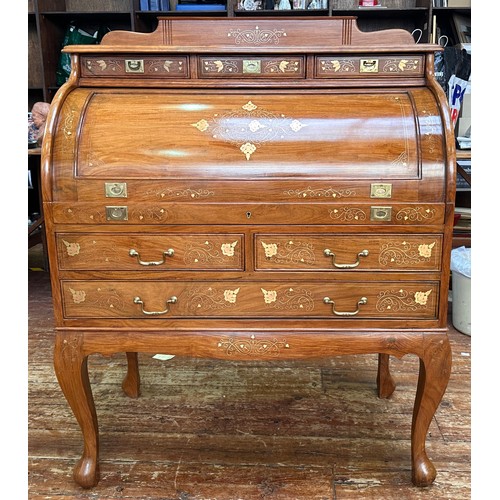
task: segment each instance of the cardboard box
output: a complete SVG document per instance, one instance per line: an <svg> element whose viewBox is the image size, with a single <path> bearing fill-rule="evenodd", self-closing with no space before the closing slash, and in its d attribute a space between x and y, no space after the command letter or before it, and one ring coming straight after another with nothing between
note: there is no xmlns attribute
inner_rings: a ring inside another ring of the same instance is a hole
<svg viewBox="0 0 500 500"><path fill-rule="evenodd" d="M447 0L449 1L447 3L448 7L463 8L470 8L471 6L471 0Z"/></svg>

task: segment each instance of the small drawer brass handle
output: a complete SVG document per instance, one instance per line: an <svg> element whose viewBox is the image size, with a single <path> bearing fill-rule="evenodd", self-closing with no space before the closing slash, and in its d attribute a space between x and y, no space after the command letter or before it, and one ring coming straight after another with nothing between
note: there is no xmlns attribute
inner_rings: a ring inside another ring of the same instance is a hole
<svg viewBox="0 0 500 500"><path fill-rule="evenodd" d="M146 311L144 308L144 303L141 299L140 297L135 297L133 300L134 304L138 304L141 305L141 309L143 314L152 316L156 316L165 314L169 312L170 310L169 304L173 304L177 303L177 299L178 300L176 296L173 296L166 300L166 302L167 306L165 310L161 311Z"/></svg>
<svg viewBox="0 0 500 500"><path fill-rule="evenodd" d="M332 263L334 267L341 269L349 269L357 267L360 263L360 257L366 257L369 255L369 251L365 249L358 253L357 256L356 262L352 264L338 264L335 262L336 256L336 254L329 249L325 249L324 251L324 255L328 257L332 257Z"/></svg>
<svg viewBox="0 0 500 500"><path fill-rule="evenodd" d="M142 261L140 258L140 254L134 249L130 249L128 254L132 257L136 257L139 264L143 266L158 266L164 264L166 261L166 257L171 257L175 254L173 249L169 249L163 252L163 259L160 261Z"/></svg>
<svg viewBox="0 0 500 500"><path fill-rule="evenodd" d="M353 316L358 314L359 312L359 306L367 304L368 300L366 297L361 297L357 304L357 308L355 311L351 312L344 312L336 311L335 308L335 302L328 297L324 297L323 302L326 304L331 304L332 306L332 313L338 316Z"/></svg>

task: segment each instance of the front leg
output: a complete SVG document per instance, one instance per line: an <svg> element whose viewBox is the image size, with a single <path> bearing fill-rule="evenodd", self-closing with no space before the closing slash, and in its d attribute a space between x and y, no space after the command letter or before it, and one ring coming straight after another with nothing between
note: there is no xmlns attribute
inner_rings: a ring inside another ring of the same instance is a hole
<svg viewBox="0 0 500 500"><path fill-rule="evenodd" d="M413 414L411 438L412 470L412 481L417 486L428 486L433 482L436 476L436 471L434 466L427 456L425 448L426 435L431 421L447 387L451 371L451 350L448 338L446 334L443 335L429 335L424 337L424 346L423 353L420 357L420 366L418 383Z"/></svg>
<svg viewBox="0 0 500 500"><path fill-rule="evenodd" d="M390 360L389 354L379 353L378 358L377 386L378 394L378 398L389 398L393 393L395 389L396 385L392 376L390 372L389 365L389 358Z"/></svg>
<svg viewBox="0 0 500 500"><path fill-rule="evenodd" d="M54 368L60 386L80 426L84 441L84 450L82 456L75 467L73 475L75 481L84 488L94 487L99 481L99 466L98 462L99 442L97 417L89 380L87 365L88 355L84 355L82 347L83 340L82 335L74 333L57 333L56 337L54 355Z"/></svg>

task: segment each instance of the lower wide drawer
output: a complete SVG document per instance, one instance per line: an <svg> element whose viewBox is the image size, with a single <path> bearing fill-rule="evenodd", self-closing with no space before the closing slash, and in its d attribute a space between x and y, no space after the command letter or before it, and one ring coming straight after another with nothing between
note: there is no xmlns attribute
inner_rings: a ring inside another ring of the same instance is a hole
<svg viewBox="0 0 500 500"><path fill-rule="evenodd" d="M65 318L130 318L134 319L161 318L227 317L232 318L346 318L429 319L436 318L439 290L439 282L371 282L367 283L337 282L246 282L239 281L221 282L147 281L63 281L61 285Z"/></svg>

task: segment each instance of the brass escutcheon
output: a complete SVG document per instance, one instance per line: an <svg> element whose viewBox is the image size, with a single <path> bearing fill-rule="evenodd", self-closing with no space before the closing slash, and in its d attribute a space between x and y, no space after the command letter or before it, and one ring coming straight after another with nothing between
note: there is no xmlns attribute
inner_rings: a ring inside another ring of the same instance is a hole
<svg viewBox="0 0 500 500"><path fill-rule="evenodd" d="M106 219L109 221L124 221L128 220L128 206L105 206L106 214Z"/></svg>
<svg viewBox="0 0 500 500"><path fill-rule="evenodd" d="M259 60L243 60L243 73L250 73L257 74L261 73L261 61Z"/></svg>
<svg viewBox="0 0 500 500"><path fill-rule="evenodd" d="M117 182L111 183L105 182L105 197L118 197L127 198L127 183Z"/></svg>
<svg viewBox="0 0 500 500"><path fill-rule="evenodd" d="M377 73L378 71L378 63L379 63L378 59L360 59L360 73Z"/></svg>
<svg viewBox="0 0 500 500"><path fill-rule="evenodd" d="M370 212L370 221L390 221L392 218L392 207L384 206L372 206Z"/></svg>
<svg viewBox="0 0 500 500"><path fill-rule="evenodd" d="M125 60L125 72L132 73L144 73L144 61L142 60L135 59L133 60Z"/></svg>

